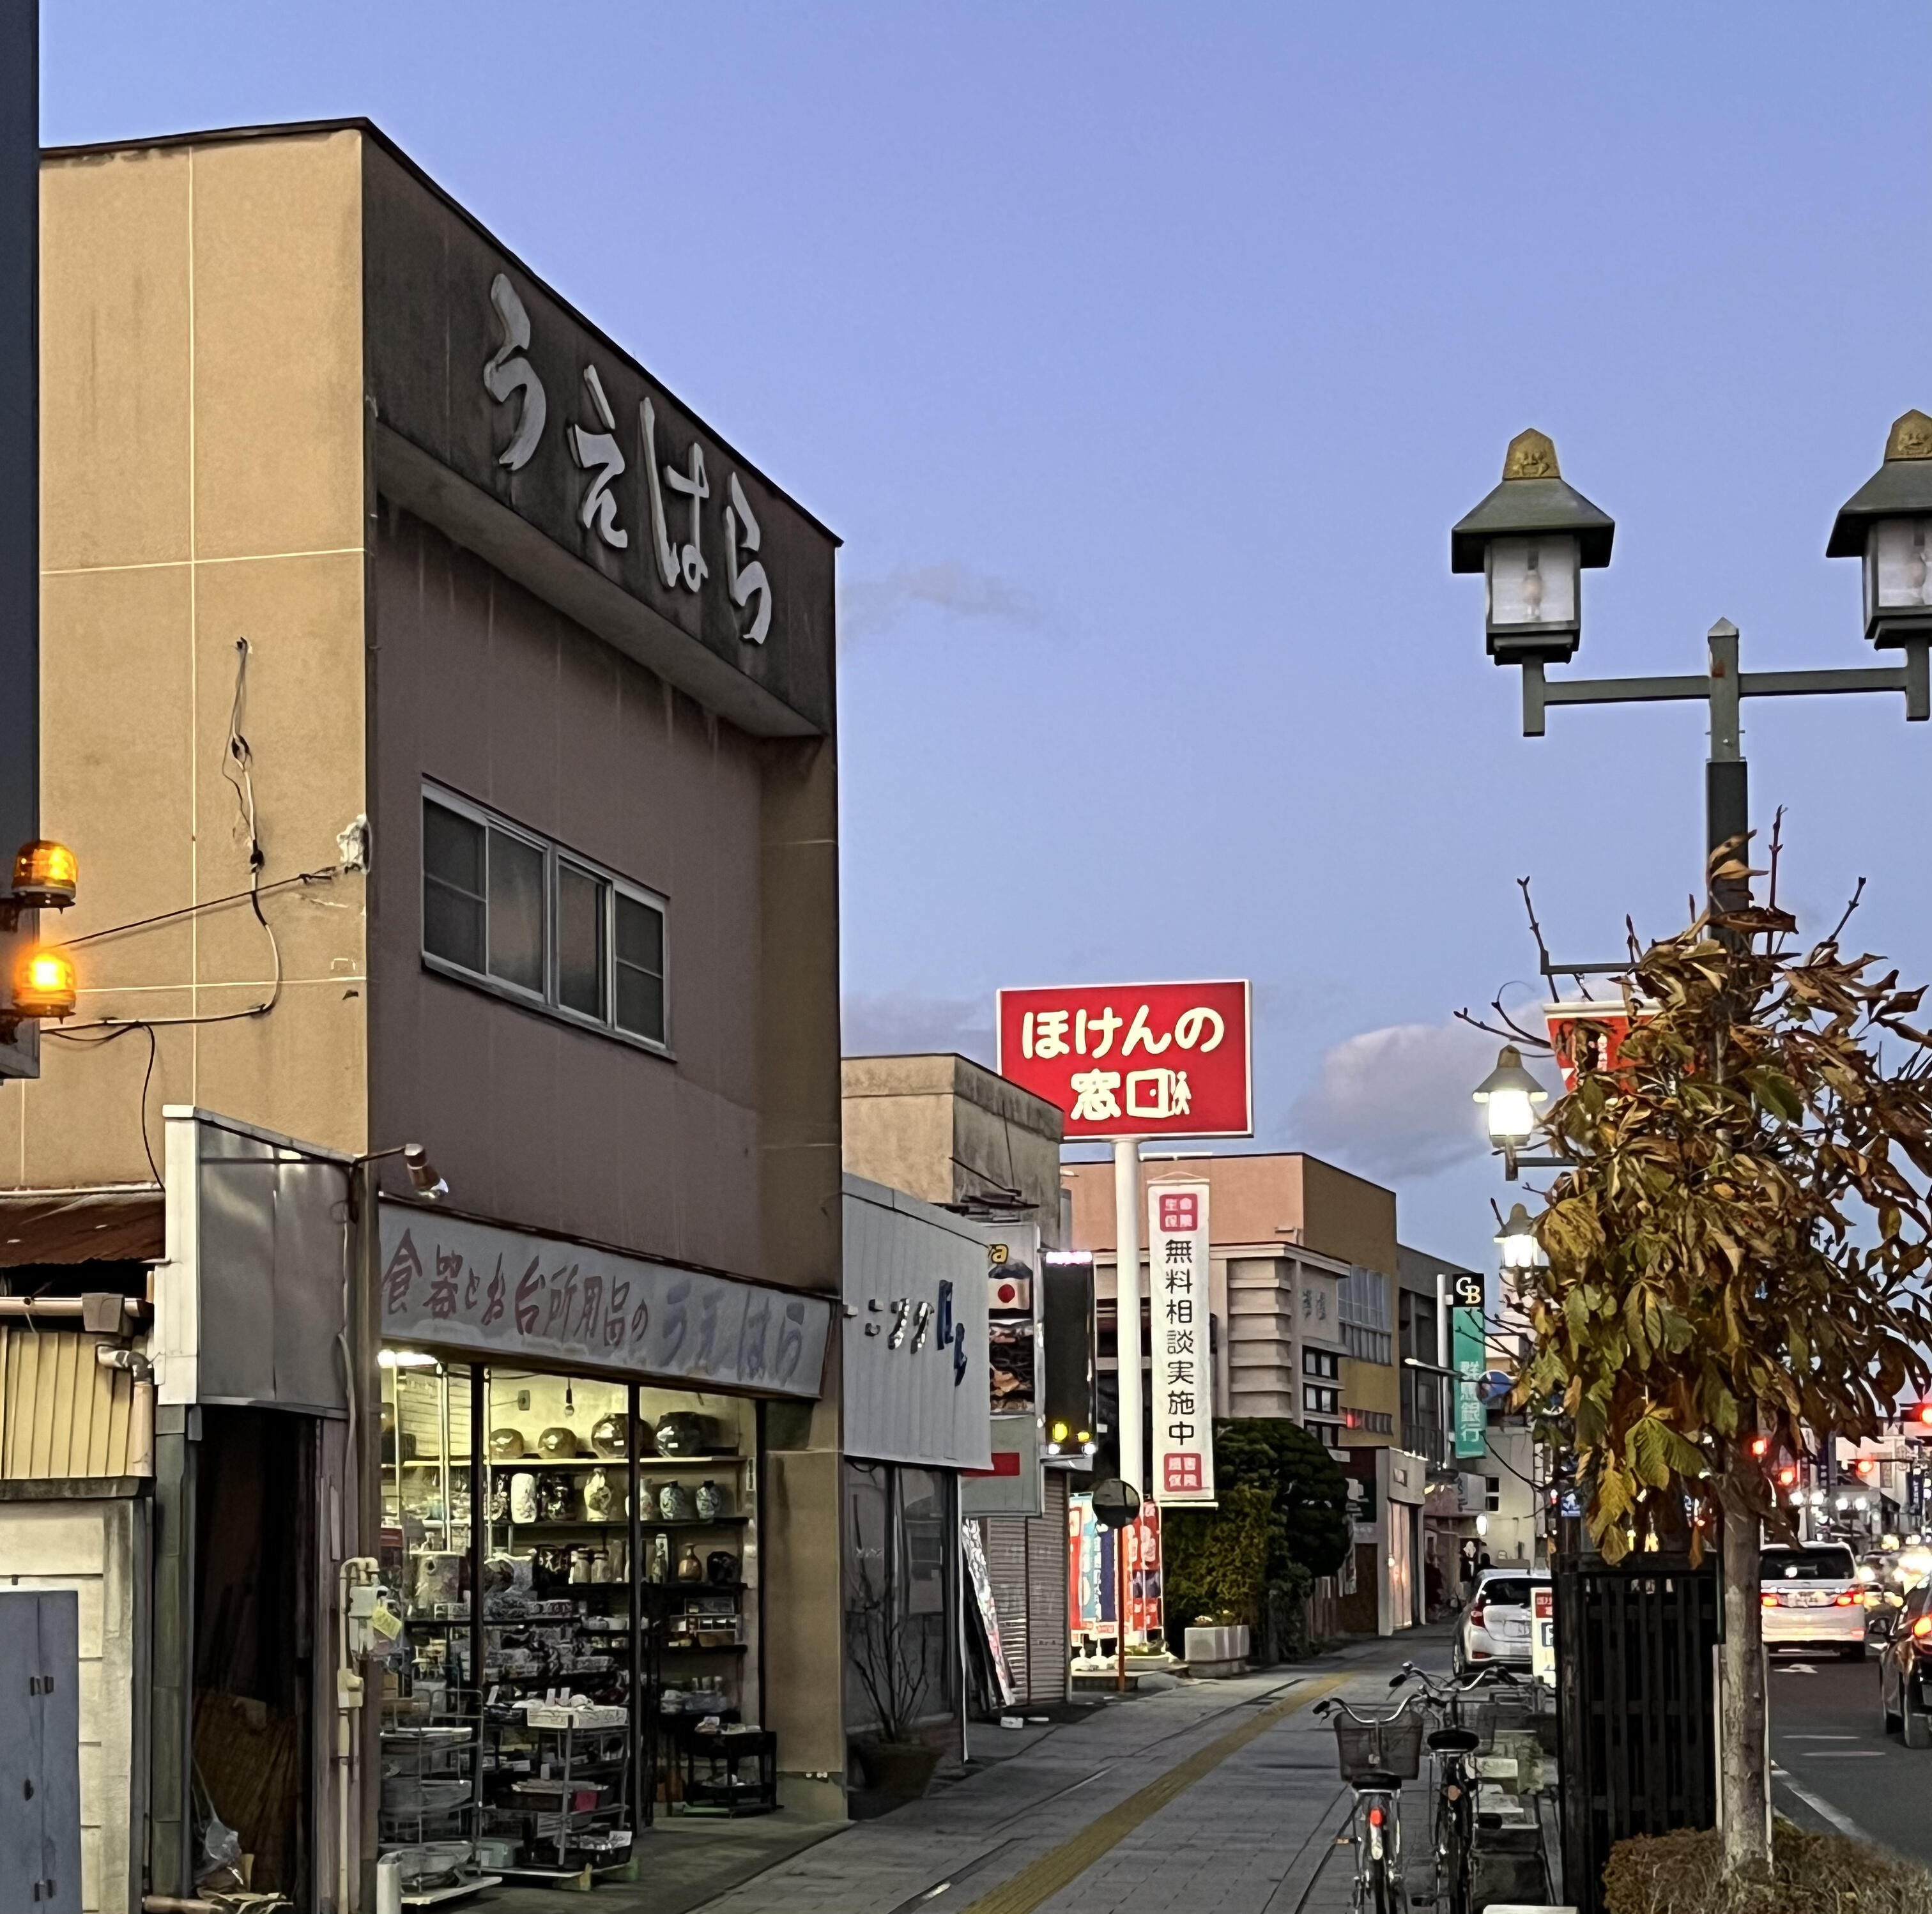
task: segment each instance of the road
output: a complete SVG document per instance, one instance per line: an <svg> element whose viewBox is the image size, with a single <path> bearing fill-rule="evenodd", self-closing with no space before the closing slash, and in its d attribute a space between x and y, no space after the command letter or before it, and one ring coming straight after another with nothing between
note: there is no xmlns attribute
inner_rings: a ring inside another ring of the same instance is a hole
<svg viewBox="0 0 1932 1914"><path fill-rule="evenodd" d="M1932 1751L1908 1751L1898 1737L1882 1732L1876 1660L1859 1664L1822 1659L1809 1662L1773 1658L1770 1681L1774 1807L1802 1825L1820 1829L1829 1826L1876 1840L1907 1856L1932 1864Z"/></svg>

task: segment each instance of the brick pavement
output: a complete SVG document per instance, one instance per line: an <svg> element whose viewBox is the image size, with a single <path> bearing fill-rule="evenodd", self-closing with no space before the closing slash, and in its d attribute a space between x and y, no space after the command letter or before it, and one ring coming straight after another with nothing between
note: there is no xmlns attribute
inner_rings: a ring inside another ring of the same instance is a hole
<svg viewBox="0 0 1932 1914"><path fill-rule="evenodd" d="M1339 1914L1348 1903L1352 1856L1335 1841L1346 1826L1348 1798L1336 1772L1331 1730L1298 1706L1339 1680L1351 1700L1385 1694L1388 1672L1407 1654L1435 1646L1432 1630L1395 1642L1366 1644L1336 1657L1217 1683L1188 1684L1105 1708L923 1802L844 1830L708 1904L703 1914L963 1914L979 1907L983 1914ZM1231 1733L1284 1701L1298 1705L1137 1823L1047 1898L1032 1898L1038 1863L1065 1868L1093 1845L1094 1824L1133 1818L1135 1797ZM1410 1830L1426 1827L1412 1809L1404 1816Z"/></svg>

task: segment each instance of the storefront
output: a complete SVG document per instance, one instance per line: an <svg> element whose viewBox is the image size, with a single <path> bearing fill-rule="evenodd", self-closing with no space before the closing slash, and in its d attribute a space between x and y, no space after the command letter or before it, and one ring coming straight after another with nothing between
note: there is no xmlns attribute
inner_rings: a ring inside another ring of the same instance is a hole
<svg viewBox="0 0 1932 1914"><path fill-rule="evenodd" d="M842 1357L845 1433L842 1525L847 1658L846 1714L864 1782L884 1788L896 1778L881 1770L877 1744L923 1742L936 1760L934 1727L958 1715L968 1667L988 1653L988 1639L965 1606L970 1565L962 1563L958 1472L988 1466L987 1234L982 1227L891 1188L848 1174L844 1179L844 1316Z"/></svg>
<svg viewBox="0 0 1932 1914"><path fill-rule="evenodd" d="M382 1660L380 1844L430 1872L440 1844L472 1843L482 1871L510 1880L578 1880L628 1867L638 1833L662 1815L754 1814L776 1808L778 1749L766 1718L764 1514L767 1405L819 1394L830 1326L828 1301L507 1229L411 1204L382 1208L380 1580L401 1624Z"/></svg>

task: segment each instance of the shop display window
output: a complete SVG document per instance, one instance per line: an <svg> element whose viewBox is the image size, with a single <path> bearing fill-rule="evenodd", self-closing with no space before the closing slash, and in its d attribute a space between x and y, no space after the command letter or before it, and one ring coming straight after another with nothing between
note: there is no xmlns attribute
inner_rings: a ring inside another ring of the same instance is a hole
<svg viewBox="0 0 1932 1914"><path fill-rule="evenodd" d="M385 1840L470 1848L492 1871L536 1878L626 1861L632 1831L654 1813L683 1808L693 1748L723 1730L758 1727L758 1406L747 1399L511 1368L444 1364L414 1351L382 1352L383 1580L402 1620L384 1679L386 1801Z"/></svg>

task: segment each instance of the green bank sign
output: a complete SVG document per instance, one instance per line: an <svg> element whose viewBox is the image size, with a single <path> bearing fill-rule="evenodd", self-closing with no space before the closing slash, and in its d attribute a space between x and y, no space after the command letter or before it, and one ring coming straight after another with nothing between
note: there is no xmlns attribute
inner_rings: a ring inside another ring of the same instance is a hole
<svg viewBox="0 0 1932 1914"><path fill-rule="evenodd" d="M1456 1375L1455 1449L1459 1459L1482 1456L1486 1449L1486 1417L1479 1392L1479 1382L1485 1368L1485 1340L1483 1312L1480 1307L1456 1306L1451 1311L1452 1358Z"/></svg>

